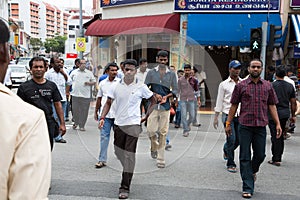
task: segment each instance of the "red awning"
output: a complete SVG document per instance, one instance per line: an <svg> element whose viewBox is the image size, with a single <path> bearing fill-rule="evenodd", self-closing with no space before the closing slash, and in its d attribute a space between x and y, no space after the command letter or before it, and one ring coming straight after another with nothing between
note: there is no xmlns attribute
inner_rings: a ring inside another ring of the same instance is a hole
<svg viewBox="0 0 300 200"><path fill-rule="evenodd" d="M92 36L108 36L120 34L135 34L158 33L163 33L179 32L180 22L180 18L179 14L165 14L163 15L144 16L140 17L122 18L115 19L97 20L90 24L87 29L85 35Z"/></svg>

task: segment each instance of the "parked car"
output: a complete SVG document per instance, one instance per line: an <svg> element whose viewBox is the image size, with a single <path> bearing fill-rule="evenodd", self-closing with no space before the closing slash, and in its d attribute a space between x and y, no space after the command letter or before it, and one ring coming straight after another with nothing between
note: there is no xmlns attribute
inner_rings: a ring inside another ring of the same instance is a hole
<svg viewBox="0 0 300 200"><path fill-rule="evenodd" d="M11 70L11 78L13 86L14 87L18 87L19 85L27 80L29 80L31 76L29 70L23 65L18 65L12 64L8 66Z"/></svg>
<svg viewBox="0 0 300 200"><path fill-rule="evenodd" d="M64 60L64 66L68 73L72 70L75 65L75 60L77 59L73 58L67 58L65 59Z"/></svg>
<svg viewBox="0 0 300 200"><path fill-rule="evenodd" d="M22 57L18 58L18 60L17 65L21 65L25 66L28 71L29 69L29 61L33 58L31 57Z"/></svg>

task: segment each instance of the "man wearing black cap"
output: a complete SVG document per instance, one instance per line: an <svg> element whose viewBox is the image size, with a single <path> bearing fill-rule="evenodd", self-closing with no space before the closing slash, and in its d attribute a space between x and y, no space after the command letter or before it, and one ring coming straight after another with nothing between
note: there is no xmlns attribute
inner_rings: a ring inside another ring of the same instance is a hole
<svg viewBox="0 0 300 200"><path fill-rule="evenodd" d="M149 71L145 80L145 84L157 95L158 104L153 111L149 117L147 123L147 130L149 134L151 141L151 157L155 159L157 158L157 167L161 168L165 168L165 161L164 154L166 142L166 136L168 132L169 126L170 109L170 105L169 98L177 94L178 87L176 74L168 69L167 65L168 61L168 51L160 50L157 55L157 61L159 64L153 69ZM159 142L158 140L157 133L159 133Z"/></svg>
<svg viewBox="0 0 300 200"><path fill-rule="evenodd" d="M220 83L218 93L215 110L214 127L216 130L218 126L218 117L221 111L222 113L222 122L225 128L225 122L227 119L229 111L231 105L230 101L234 88L236 84L242 81L242 80L239 76L241 69L241 65L238 60L234 60L229 63L229 76L227 79ZM234 150L238 147L239 143L239 136L238 127L239 123L238 120L239 108L231 124L232 134L226 137L226 143L224 144L223 151L224 152L223 157L227 162L227 171L234 173L236 172L236 165L234 161Z"/></svg>
<svg viewBox="0 0 300 200"><path fill-rule="evenodd" d="M151 103L150 108L155 104L153 94L145 84L137 80L135 76L137 71L137 63L134 59L129 59L124 61L124 76L122 80L118 82L114 90L109 93L107 100L102 111L98 128L103 128L105 120L113 102L115 109L114 134L114 142L115 154L120 161L123 168L121 186L119 189L119 199L127 199L129 195L130 187L135 165L135 156L138 138L139 135L142 131L141 124L148 116L148 112L145 117L141 120L140 105L142 98L149 99Z"/></svg>
<svg viewBox="0 0 300 200"><path fill-rule="evenodd" d="M105 68L106 73L107 71L108 77L99 83L99 90L97 95L97 99L94 116L94 119L98 121L98 111L100 114L103 109L104 104L106 103L107 97L110 91L114 90L117 84L120 80L117 76L117 72L119 68L116 63L108 63ZM111 128L113 127L115 115L115 107L113 102L113 105L109 112L106 116L104 120L104 125L103 127L100 131L100 152L98 161L95 166L97 168L101 168L105 166L106 166L107 158L107 153L110 137Z"/></svg>

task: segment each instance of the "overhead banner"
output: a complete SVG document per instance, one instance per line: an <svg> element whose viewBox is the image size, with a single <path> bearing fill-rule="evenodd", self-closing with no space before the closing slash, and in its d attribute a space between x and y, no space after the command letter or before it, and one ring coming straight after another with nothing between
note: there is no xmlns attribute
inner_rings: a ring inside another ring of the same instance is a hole
<svg viewBox="0 0 300 200"><path fill-rule="evenodd" d="M146 3L150 2L159 1L164 1L162 0L99 0L101 1L101 5L100 5L102 8L109 7L125 5L136 4Z"/></svg>
<svg viewBox="0 0 300 200"><path fill-rule="evenodd" d="M174 0L174 8L175 12L199 12L197 13L206 12L219 12L217 13L224 12L228 12L232 13L237 12L279 12L280 6L280 0Z"/></svg>
<svg viewBox="0 0 300 200"><path fill-rule="evenodd" d="M300 0L290 0L290 6L293 7L300 7Z"/></svg>

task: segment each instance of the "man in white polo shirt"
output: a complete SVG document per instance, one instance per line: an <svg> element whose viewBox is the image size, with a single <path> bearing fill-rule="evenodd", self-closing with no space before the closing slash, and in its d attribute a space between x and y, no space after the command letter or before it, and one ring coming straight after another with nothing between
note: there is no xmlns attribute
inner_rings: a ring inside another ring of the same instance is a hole
<svg viewBox="0 0 300 200"><path fill-rule="evenodd" d="M104 120L110 108L113 100L115 105L114 140L115 154L120 161L123 167L121 186L119 189L119 199L127 199L129 194L131 182L135 165L135 155L137 144L139 134L142 132L141 124L148 116L148 112L145 117L141 120L140 105L142 98L149 99L151 103L149 107L150 109L155 104L155 100L153 94L145 84L137 80L135 76L137 69L137 63L134 59L129 59L124 62L124 77L116 86L114 91L109 95L100 117L99 128L102 128L104 124Z"/></svg>

